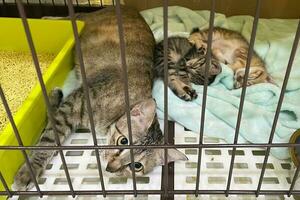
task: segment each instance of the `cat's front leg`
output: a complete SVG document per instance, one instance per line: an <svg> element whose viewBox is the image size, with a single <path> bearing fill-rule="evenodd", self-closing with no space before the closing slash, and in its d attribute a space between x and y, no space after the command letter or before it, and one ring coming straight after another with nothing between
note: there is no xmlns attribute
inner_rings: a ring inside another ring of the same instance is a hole
<svg viewBox="0 0 300 200"><path fill-rule="evenodd" d="M190 101L197 98L197 94L195 90L189 85L180 80L177 76L172 75L170 76L169 77L169 86L172 91L180 98L186 101Z"/></svg>
<svg viewBox="0 0 300 200"><path fill-rule="evenodd" d="M55 153L57 151L47 150L33 150L31 155L30 156L29 160L31 167L36 179L39 177L46 167L46 166L51 159ZM19 170L16 175L14 179L14 182L12 186L13 190L18 191L25 191L29 190L34 187L33 181L31 176L30 171L26 163L24 163ZM45 130L38 144L38 146L55 146L55 142L53 130L49 129L45 129Z"/></svg>
<svg viewBox="0 0 300 200"><path fill-rule="evenodd" d="M60 142L62 143L66 137L70 134L73 128L70 122L72 120L68 118L68 111L71 105L68 103L59 106L62 102L63 95L60 89L55 89L51 91L49 98L51 104L51 108L54 114L54 119L57 133L59 137ZM38 178L44 170L51 159L56 152L57 151L51 150L33 150L31 155L29 159L31 167L36 178ZM30 171L26 163L24 163L19 170L16 175L14 179L13 190L20 191L29 190L34 186ZM44 130L42 134L39 142L36 146L55 146L56 144L55 135L53 127L49 122L47 126Z"/></svg>
<svg viewBox="0 0 300 200"><path fill-rule="evenodd" d="M29 161L31 166L31 168L35 176L36 180L37 180L39 176L40 176L55 153L56 151L47 150L49 151L44 150L46 151L34 151L30 157ZM16 191L26 191L31 189L34 187L34 183L29 169L26 163L24 163L19 170L16 175L14 179L14 182L12 186L12 189ZM55 146L55 143L53 143L53 146ZM45 145L49 145L49 143Z"/></svg>

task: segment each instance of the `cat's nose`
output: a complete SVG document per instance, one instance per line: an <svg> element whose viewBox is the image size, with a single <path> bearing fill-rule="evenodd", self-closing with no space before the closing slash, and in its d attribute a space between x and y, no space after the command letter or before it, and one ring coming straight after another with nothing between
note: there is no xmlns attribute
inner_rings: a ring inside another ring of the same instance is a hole
<svg viewBox="0 0 300 200"><path fill-rule="evenodd" d="M115 160L113 161L108 163L106 169L106 171L113 173L118 171L122 166L121 163L120 163Z"/></svg>
<svg viewBox="0 0 300 200"><path fill-rule="evenodd" d="M117 171L115 168L108 164L106 168L106 172L107 171L111 173L113 173Z"/></svg>

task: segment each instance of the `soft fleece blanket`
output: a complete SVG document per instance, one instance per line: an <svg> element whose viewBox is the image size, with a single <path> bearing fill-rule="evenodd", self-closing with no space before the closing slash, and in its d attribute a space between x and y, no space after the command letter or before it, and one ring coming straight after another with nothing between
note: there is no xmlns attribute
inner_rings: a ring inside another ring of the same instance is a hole
<svg viewBox="0 0 300 200"><path fill-rule="evenodd" d="M264 143L268 142L275 111L277 105L283 79L287 65L298 22L298 20L266 19L260 19L255 44L255 50L266 62L268 69L278 86L266 83L262 84L258 84L247 88L246 98L244 108L239 138L239 142ZM230 143L234 142L233 141L241 92L241 89L233 90L233 73L231 69L223 64L223 71L216 79L214 83L208 87L208 91L204 132L206 136L221 138ZM300 51L298 50L293 66L287 89L282 107L273 142L275 143L288 142L291 134L300 127ZM194 86L198 94L198 98L191 102L186 102L175 96L171 90L168 91L169 105L169 118L181 124L196 133L199 133L200 127L200 115L201 111L203 86ZM193 27L207 28L209 19L209 11L193 11L186 8L174 6L176 7L169 7L169 36L173 35L188 36ZM253 17L249 16L241 16L227 17L221 14L216 14L215 21L215 26L219 26L241 32L249 41L253 22ZM163 15L162 8L149 9L141 13L151 28L157 41L163 40ZM162 80L156 80L153 89L153 95L157 103L159 116L163 118L163 84ZM272 148L271 153L279 159L285 159L289 157L288 148Z"/></svg>

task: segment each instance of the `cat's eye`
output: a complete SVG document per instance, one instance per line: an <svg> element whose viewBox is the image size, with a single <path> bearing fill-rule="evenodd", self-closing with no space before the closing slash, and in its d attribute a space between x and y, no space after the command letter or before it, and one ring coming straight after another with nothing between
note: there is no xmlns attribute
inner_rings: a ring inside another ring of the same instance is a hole
<svg viewBox="0 0 300 200"><path fill-rule="evenodd" d="M139 172L143 170L144 166L139 162L135 162L134 164L135 172Z"/></svg>
<svg viewBox="0 0 300 200"><path fill-rule="evenodd" d="M117 145L128 145L128 139L126 137L122 136L120 136L117 140Z"/></svg>

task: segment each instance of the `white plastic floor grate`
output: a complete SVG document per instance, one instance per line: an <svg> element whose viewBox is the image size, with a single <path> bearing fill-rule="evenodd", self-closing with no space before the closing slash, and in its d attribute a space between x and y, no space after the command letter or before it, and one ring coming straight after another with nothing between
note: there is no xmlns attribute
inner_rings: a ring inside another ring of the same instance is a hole
<svg viewBox="0 0 300 200"><path fill-rule="evenodd" d="M82 150L77 151L64 151L64 153L73 184L74 190L97 190L101 189L97 168L96 159L92 150ZM202 154L200 189L225 189L228 175L231 152L231 149L222 149L203 149ZM241 189L254 190L256 189L263 159L265 150L255 148L251 149L238 149L234 167L231 189L237 190ZM270 190L288 189L290 184L290 177L289 175L291 167L290 161L283 161L270 156L262 188ZM197 165L197 149L181 149L190 159L186 162L177 162L175 166L174 188L181 190L194 190L195 188ZM45 172L39 180L41 190L69 190L60 158L57 154L47 167ZM261 200L293 200L293 197L279 196L261 196L257 198L251 195L243 196L233 195L227 198L220 195L201 195L197 198L193 195L176 195L175 200L193 200L197 199L210 200L252 200L256 199ZM150 190L161 190L161 167L157 167L153 172L144 177L137 178L137 189ZM105 187L109 190L118 190L123 189L128 190L132 190L132 180L124 177L110 177L105 174ZM178 124L175 124L175 144L190 143L188 144L198 143L199 135L187 130ZM64 145L93 145L91 133L73 133L64 143ZM118 196L108 196L106 200L120 200L135 199L131 196L120 195ZM161 198L156 195L139 195L137 200L158 200ZM79 196L75 199L80 200L105 199L102 196ZM224 143L224 141L213 138L204 138L204 143ZM41 199L54 200L74 198L67 196L48 197L46 196ZM98 140L99 144L107 144L106 138L102 136L98 136ZM30 197L29 199L40 199L39 197ZM160 123L163 128L162 120Z"/></svg>
<svg viewBox="0 0 300 200"><path fill-rule="evenodd" d="M206 190L225 190L226 187L230 164L232 148L222 148L216 149L210 148L202 150L202 156L200 182L199 189ZM265 153L264 149L254 148L237 149L230 190L256 190L260 174ZM291 164L289 160L279 160L270 155L268 162L264 180L263 181L262 190L285 190L289 189L290 183L290 178ZM179 162L175 163L175 170L174 174L175 190L194 190L196 183L197 164L198 156L198 149L187 149L183 150L190 160L186 162ZM240 195L232 195L227 198L220 195L202 195L197 198L193 195L181 196L183 195L179 195L174 197L175 199L190 200L198 199L209 200L236 200L269 199L276 200L287 199L291 200L295 198L291 197L281 196L261 196L257 198L251 195L244 196ZM194 144L199 142L199 135L186 129L179 124L175 124L175 144ZM215 138L210 138L204 137L204 143L217 144L226 143L225 141Z"/></svg>

